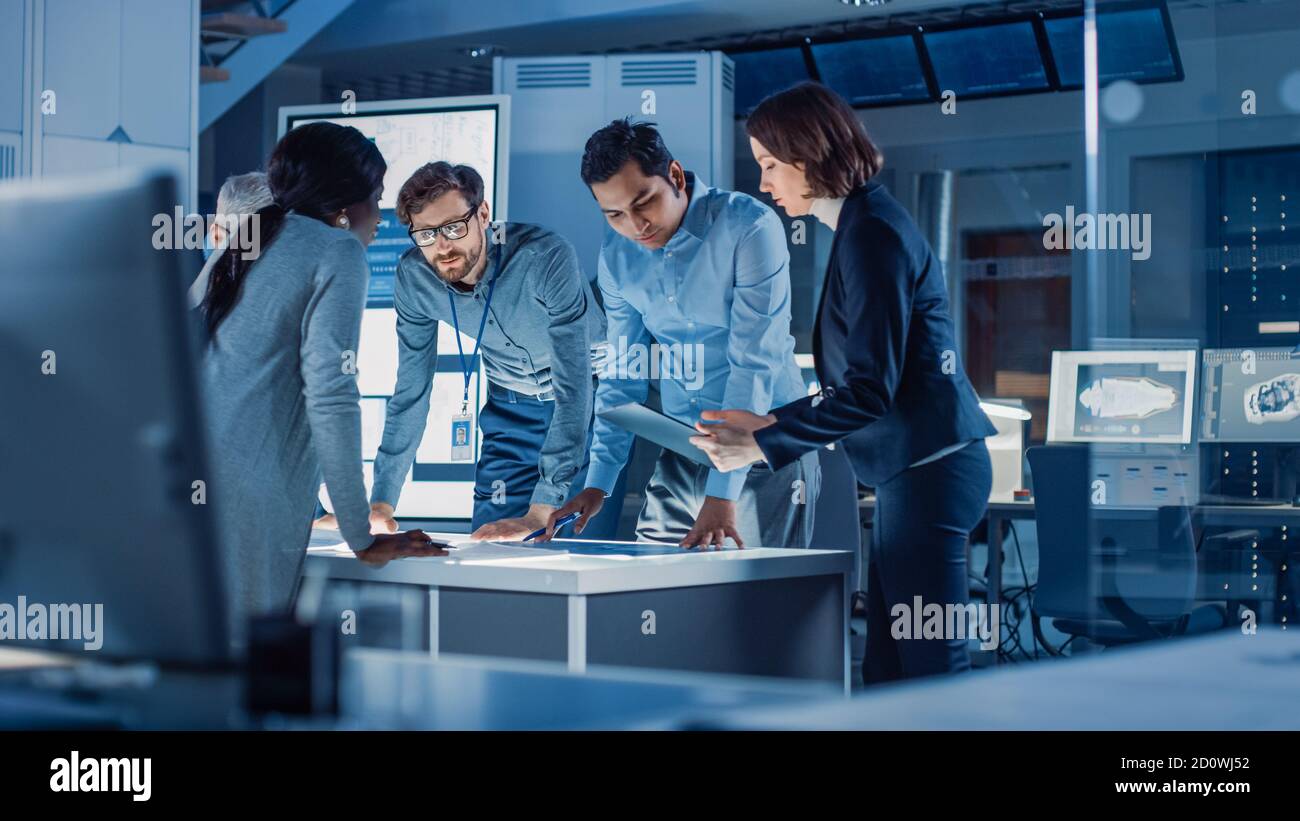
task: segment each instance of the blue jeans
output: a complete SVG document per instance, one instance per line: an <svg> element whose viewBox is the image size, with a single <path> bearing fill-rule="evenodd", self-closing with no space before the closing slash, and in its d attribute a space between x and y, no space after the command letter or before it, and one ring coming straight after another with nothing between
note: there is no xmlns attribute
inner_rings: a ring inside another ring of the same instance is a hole
<svg viewBox="0 0 1300 821"><path fill-rule="evenodd" d="M481 451L476 468L471 532L484 524L506 518L521 517L527 513L534 488L539 478L538 464L539 456L554 410L554 401L544 401L489 383L488 398L477 419L483 436ZM584 529L582 538L613 539L616 534L626 488L626 468L620 475L613 492L598 515ZM584 488L588 469L592 429L589 423L586 444L579 469L569 489L569 498ZM571 529L566 528L561 535L572 535Z"/></svg>

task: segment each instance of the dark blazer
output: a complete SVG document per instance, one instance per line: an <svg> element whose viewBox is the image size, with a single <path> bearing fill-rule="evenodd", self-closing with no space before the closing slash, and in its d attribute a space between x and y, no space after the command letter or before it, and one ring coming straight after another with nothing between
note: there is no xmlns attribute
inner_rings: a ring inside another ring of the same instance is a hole
<svg viewBox="0 0 1300 821"><path fill-rule="evenodd" d="M858 481L875 487L944 447L995 434L959 361L942 268L911 216L880 182L872 180L852 191L844 202L835 234L813 335L813 352L821 393L773 410L777 423L756 432L757 442L774 470L809 451L842 439Z"/></svg>

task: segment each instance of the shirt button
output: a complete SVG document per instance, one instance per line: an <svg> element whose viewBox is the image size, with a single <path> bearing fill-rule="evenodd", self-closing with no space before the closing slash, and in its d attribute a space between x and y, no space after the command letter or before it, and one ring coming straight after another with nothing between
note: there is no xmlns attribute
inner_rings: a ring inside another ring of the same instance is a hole
<svg viewBox="0 0 1300 821"><path fill-rule="evenodd" d="M493 319L489 319L488 322L488 324L495 324L494 320Z"/></svg>
<svg viewBox="0 0 1300 821"><path fill-rule="evenodd" d="M508 341L506 343L506 347L512 347L512 343Z"/></svg>
<svg viewBox="0 0 1300 821"><path fill-rule="evenodd" d="M688 329L694 329L696 323L692 322L688 322L687 325Z"/></svg>
<svg viewBox="0 0 1300 821"><path fill-rule="evenodd" d="M667 300L670 304L675 302L675 297L673 296L669 296L668 295Z"/></svg>

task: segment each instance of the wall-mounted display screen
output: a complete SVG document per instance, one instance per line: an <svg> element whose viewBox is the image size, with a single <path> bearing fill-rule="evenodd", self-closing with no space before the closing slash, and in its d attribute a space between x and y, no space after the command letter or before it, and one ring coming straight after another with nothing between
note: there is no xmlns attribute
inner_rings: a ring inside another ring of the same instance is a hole
<svg viewBox="0 0 1300 821"><path fill-rule="evenodd" d="M1162 6L1098 12L1097 20L1098 80L1100 87L1122 79L1138 83L1177 80L1182 75L1175 45L1168 35ZM1083 18L1079 16L1045 19L1044 25L1061 88L1080 88L1083 84Z"/></svg>
<svg viewBox="0 0 1300 821"><path fill-rule="evenodd" d="M388 164L380 203L381 219L377 235L367 249L370 275L366 309L363 316L357 366L361 402L364 469L368 488L373 480L374 460L381 441L387 404L395 387L398 355L397 319L392 296L399 257L414 245L394 212L400 186L424 163L440 160L473 166L484 180L484 190L494 219L506 220L506 97L483 96L390 101L358 104L356 114L340 114L338 105L289 107L280 109L281 133L310 122L327 121L352 126L374 141ZM433 381L427 425L395 512L399 517L470 519L473 500L474 462L451 461L450 418L459 412L463 386L457 355L457 339L450 326L444 324L438 337L439 359ZM471 399L476 410L486 398L479 388L482 366L471 380ZM474 350L473 340L462 335L464 350Z"/></svg>
<svg viewBox="0 0 1300 821"><path fill-rule="evenodd" d="M729 53L735 68L735 111L738 116L745 116L767 96L804 81L811 79L801 46L774 49Z"/></svg>
<svg viewBox="0 0 1300 821"><path fill-rule="evenodd" d="M958 96L984 96L1046 90L1050 85L1032 21L1025 20L984 26L924 32L923 39L941 92L951 90Z"/></svg>
<svg viewBox="0 0 1300 821"><path fill-rule="evenodd" d="M809 47L821 81L854 105L864 105L927 100L931 97L914 37L909 34L895 36L827 43L815 43Z"/></svg>

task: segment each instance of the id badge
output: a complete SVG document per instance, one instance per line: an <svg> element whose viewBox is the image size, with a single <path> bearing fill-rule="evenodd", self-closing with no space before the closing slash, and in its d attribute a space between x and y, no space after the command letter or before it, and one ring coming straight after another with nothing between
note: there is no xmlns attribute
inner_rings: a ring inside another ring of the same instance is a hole
<svg viewBox="0 0 1300 821"><path fill-rule="evenodd" d="M463 412L453 416L451 423L451 461L456 462L472 461L474 448L473 429L473 417L467 412Z"/></svg>

